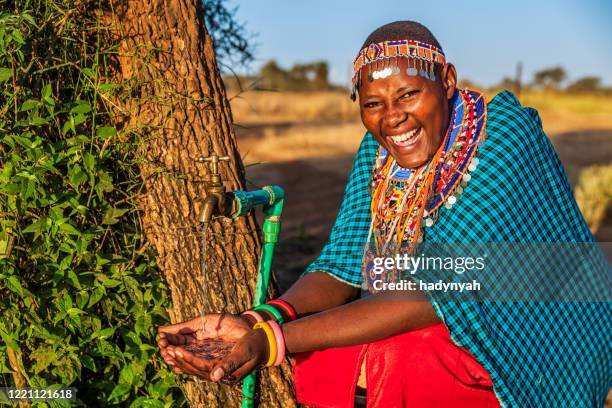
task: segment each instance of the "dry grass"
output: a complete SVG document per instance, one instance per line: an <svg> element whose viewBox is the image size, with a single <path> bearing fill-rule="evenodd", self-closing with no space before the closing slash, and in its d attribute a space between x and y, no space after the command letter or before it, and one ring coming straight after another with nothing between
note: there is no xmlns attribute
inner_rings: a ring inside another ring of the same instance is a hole
<svg viewBox="0 0 612 408"><path fill-rule="evenodd" d="M538 110L542 119L545 131L549 134L574 131L602 129L612 129L612 97L608 96L586 95L578 95L558 94L547 92L540 92L536 93L527 93L520 98L523 105L530 106Z"/></svg>
<svg viewBox="0 0 612 408"><path fill-rule="evenodd" d="M339 92L279 92L257 91L246 91L231 98L231 105L235 120L239 123L258 124L264 124L290 122L300 122L343 121L354 121L359 120L359 110L357 104L352 102L347 93Z"/></svg>
<svg viewBox="0 0 612 408"><path fill-rule="evenodd" d="M240 140L241 153L246 156L245 162L262 161L271 161L276 162L307 159L323 158L355 153L365 131L361 123L349 122L324 125L310 126L306 124L302 125L298 124L287 128L265 127L260 137L246 138Z"/></svg>
<svg viewBox="0 0 612 408"><path fill-rule="evenodd" d="M232 108L235 120L240 124L254 125L288 123L351 121L359 121L359 111L358 104L351 101L347 93L335 91L323 92L279 92L247 91L232 97ZM532 92L521 95L522 104L537 109L541 115L546 133L555 133L588 129L612 129L612 96L554 94L549 92ZM488 93L487 98L491 99L496 95Z"/></svg>
<svg viewBox="0 0 612 408"><path fill-rule="evenodd" d="M583 169L580 175L578 186L575 189L575 193L576 199L585 218L590 228L593 233L597 232L603 225L608 210L612 202L612 164L605 166L593 166Z"/></svg>

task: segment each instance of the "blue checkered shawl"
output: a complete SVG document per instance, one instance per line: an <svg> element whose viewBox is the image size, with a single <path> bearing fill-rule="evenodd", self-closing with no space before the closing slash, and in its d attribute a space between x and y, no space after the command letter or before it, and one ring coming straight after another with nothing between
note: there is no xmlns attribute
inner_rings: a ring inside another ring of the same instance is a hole
<svg viewBox="0 0 612 408"><path fill-rule="evenodd" d="M448 328L455 343L468 349L488 371L493 381L496 395L503 407L601 407L612 381L612 306L605 302L439 302L427 293L439 317ZM594 242L593 238L574 199L573 193L556 152L544 132L537 111L520 105L519 101L509 92L501 92L488 104L487 139L478 152L480 163L470 182L452 209L440 208L438 221L425 235L426 242L519 242ZM323 271L348 284L359 287L362 283L361 258L371 219L368 184L379 146L371 134L366 134L358 150L339 213L329 239L318 258L305 271Z"/></svg>

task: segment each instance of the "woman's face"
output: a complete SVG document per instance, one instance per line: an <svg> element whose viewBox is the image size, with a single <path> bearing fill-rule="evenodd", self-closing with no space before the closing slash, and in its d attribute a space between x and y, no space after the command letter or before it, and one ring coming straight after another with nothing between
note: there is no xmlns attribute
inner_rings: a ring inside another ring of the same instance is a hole
<svg viewBox="0 0 612 408"><path fill-rule="evenodd" d="M365 66L359 91L361 119L367 130L373 134L376 139L395 159L400 166L407 168L417 168L425 164L434 155L441 143L449 122L449 101L454 93L456 82L456 72L452 64L446 64L441 71L436 73L437 77L436 81L417 76L410 76L405 72L408 67L406 58L399 58L400 74L370 81L366 78L370 68ZM395 60L390 60L391 66L395 64ZM375 63L371 68L375 70Z"/></svg>

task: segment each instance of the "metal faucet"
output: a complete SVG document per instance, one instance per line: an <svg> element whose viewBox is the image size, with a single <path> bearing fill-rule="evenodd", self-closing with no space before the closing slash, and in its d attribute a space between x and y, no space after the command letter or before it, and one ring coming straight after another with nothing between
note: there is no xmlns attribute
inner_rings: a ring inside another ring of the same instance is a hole
<svg viewBox="0 0 612 408"><path fill-rule="evenodd" d="M205 229L214 215L225 215L229 212L226 206L226 191L219 172L219 161L229 161L229 156L220 157L214 152L208 157L201 157L196 160L202 163L208 163L209 171L205 186L206 197L200 214L199 221Z"/></svg>

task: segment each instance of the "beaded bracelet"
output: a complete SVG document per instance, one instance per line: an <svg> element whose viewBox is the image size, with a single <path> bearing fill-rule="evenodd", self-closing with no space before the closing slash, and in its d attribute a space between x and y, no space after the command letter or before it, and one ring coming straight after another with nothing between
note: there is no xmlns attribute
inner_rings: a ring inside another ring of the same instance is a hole
<svg viewBox="0 0 612 408"><path fill-rule="evenodd" d="M281 328L279 324L274 321L269 321L267 322L272 329L274 333L276 342L277 350L277 355L273 366L278 366L282 364L284 360L286 352L286 348L284 336Z"/></svg>
<svg viewBox="0 0 612 408"><path fill-rule="evenodd" d="M294 307L289 303L288 302L281 299L275 299L267 302L267 304L268 304L280 307L286 312L286 314L290 316L291 321L295 320L297 318L297 314Z"/></svg>
<svg viewBox="0 0 612 408"><path fill-rule="evenodd" d="M261 321L263 322L257 322L253 327L253 329L262 329L265 333L268 341L269 349L269 358L266 364L266 368L272 366L276 361L278 352L277 347L277 342L276 337L273 330L269 324L269 323Z"/></svg>
<svg viewBox="0 0 612 408"><path fill-rule="evenodd" d="M262 304L253 308L254 311L258 311L262 310L267 312L272 315L277 322L282 325L284 323L284 319L283 315L279 312L277 308L271 305L266 304Z"/></svg>

